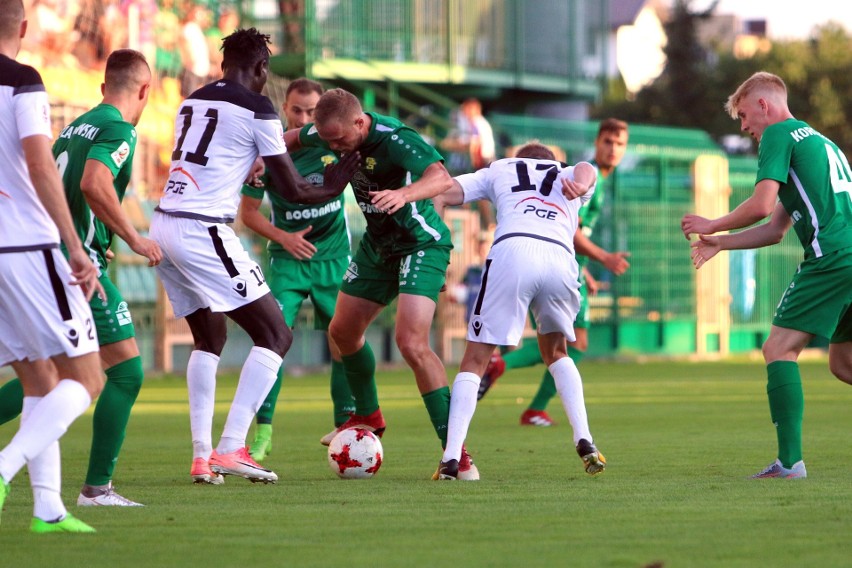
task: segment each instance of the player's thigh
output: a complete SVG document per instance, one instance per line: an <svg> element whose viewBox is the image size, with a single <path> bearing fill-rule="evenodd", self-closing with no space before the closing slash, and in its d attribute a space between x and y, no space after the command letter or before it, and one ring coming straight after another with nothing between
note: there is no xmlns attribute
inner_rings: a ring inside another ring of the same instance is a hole
<svg viewBox="0 0 852 568"><path fill-rule="evenodd" d="M769 336L764 343L762 350L767 364L776 361L795 361L801 352L813 338L813 334L795 329L772 325Z"/></svg>
<svg viewBox="0 0 852 568"><path fill-rule="evenodd" d="M0 254L0 289L8 292L0 294L0 365L16 361L45 359L60 354L76 356L98 351L98 340L90 307L80 287L67 284L73 279L69 265L58 249Z"/></svg>
<svg viewBox="0 0 852 568"><path fill-rule="evenodd" d="M520 268L521 257L514 249L515 242L522 239L508 239L492 249L486 261L482 284L468 326L467 339L471 341L497 345L517 345L522 337L529 305L538 285L538 277L535 269Z"/></svg>
<svg viewBox="0 0 852 568"><path fill-rule="evenodd" d="M468 341L459 368L459 372L471 372L482 378L489 363L491 356L494 351L495 345L491 344Z"/></svg>
<svg viewBox="0 0 852 568"><path fill-rule="evenodd" d="M229 312L249 304L270 292L260 267L249 255L230 226L162 215L158 215L159 225L158 242L165 242L166 258L158 268L176 316L181 317L207 306L214 312Z"/></svg>
<svg viewBox="0 0 852 568"><path fill-rule="evenodd" d="M133 357L139 354L135 339L135 330L130 312L127 303L118 289L105 272L100 276L99 281L104 289L105 297L101 298L96 295L89 302L95 323L99 342L101 346L101 356L107 368Z"/></svg>
<svg viewBox="0 0 852 568"><path fill-rule="evenodd" d="M13 361L11 365L21 383L24 394L23 396L42 397L49 393L58 383L59 377L57 370L51 359L42 359L33 361Z"/></svg>
<svg viewBox="0 0 852 568"><path fill-rule="evenodd" d="M437 305L430 297L411 294L401 293L398 298L396 324L395 329L397 344L406 344L413 341L428 344L429 336Z"/></svg>
<svg viewBox="0 0 852 568"><path fill-rule="evenodd" d="M554 332L553 333L541 334L537 336L539 347L544 363L549 366L559 359L567 356L566 343L566 338L561 332Z"/></svg>
<svg viewBox="0 0 852 568"><path fill-rule="evenodd" d="M329 326L329 333L343 354L351 354L359 348L365 331L378 315L386 306L373 301L348 294L342 291L338 295L334 315Z"/></svg>
<svg viewBox="0 0 852 568"><path fill-rule="evenodd" d="M398 262L394 263L382 258L374 248L363 240L344 273L340 288L340 291L349 296L362 299L376 304L387 305L395 299L399 291L399 273ZM335 310L340 307L339 300Z"/></svg>
<svg viewBox="0 0 852 568"><path fill-rule="evenodd" d="M315 321L314 329L327 330L333 316L342 277L349 263L348 256L339 259L311 262L311 290L310 297L314 307Z"/></svg>
<svg viewBox="0 0 852 568"><path fill-rule="evenodd" d="M852 255L838 251L816 259L809 259L801 263L789 286L785 291L775 310L773 325L796 330L825 337L833 337L852 302ZM850 325L847 321L843 326Z"/></svg>
<svg viewBox="0 0 852 568"><path fill-rule="evenodd" d="M89 394L93 399L97 397L103 388L106 379L102 370L100 358L98 353L94 352L72 357L63 354L51 357L61 378L70 378L75 380L85 387Z"/></svg>
<svg viewBox="0 0 852 568"><path fill-rule="evenodd" d="M426 297L437 303L439 295L446 281L446 272L449 264L451 248L444 246L430 246L399 258L398 262L399 270L399 294L406 294Z"/></svg>
<svg viewBox="0 0 852 568"><path fill-rule="evenodd" d="M273 296L278 303L287 325L292 328L295 324L298 313L304 300L310 295L311 287L311 273L310 262L278 257L272 257L267 276L267 281Z"/></svg>
<svg viewBox="0 0 852 568"><path fill-rule="evenodd" d="M532 300L530 307L536 321L538 334L545 334L560 333L569 341L575 341L574 325L580 305L580 295L578 291L578 283L575 276L570 271L566 269L564 261L562 263L556 262L548 263L547 273L542 280L542 286Z"/></svg>

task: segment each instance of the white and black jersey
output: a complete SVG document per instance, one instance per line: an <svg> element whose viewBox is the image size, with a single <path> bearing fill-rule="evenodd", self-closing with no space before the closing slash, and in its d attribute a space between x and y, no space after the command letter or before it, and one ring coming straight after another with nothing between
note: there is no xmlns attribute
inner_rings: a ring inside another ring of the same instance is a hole
<svg viewBox="0 0 852 568"><path fill-rule="evenodd" d="M236 215L240 199L240 191L257 157L279 155L286 152L283 136L283 127L272 103L267 97L249 90L236 82L224 79L209 84L194 92L180 105L175 126L175 146L172 153L169 177L157 210L175 215L216 222L232 222Z"/></svg>
<svg viewBox="0 0 852 568"><path fill-rule="evenodd" d="M31 181L21 141L31 136L44 136L52 140L49 102L41 77L34 68L19 63L0 54L0 147L3 157L0 173L0 246L0 253L44 249L58 246L59 240L58 230L39 199Z"/></svg>
<svg viewBox="0 0 852 568"><path fill-rule="evenodd" d="M469 341L495 345L517 345L522 337L528 310L532 312L539 334L560 332L570 341L575 340L573 324L579 309L578 265L574 256L573 238L578 226L578 210L590 198L594 188L581 198L570 200L562 194L561 178L573 179L573 169L555 161L513 158L500 160L477 172L456 177L464 192L464 202L486 198L497 206L497 223L494 242L486 260L481 286L470 317L467 336Z"/></svg>
<svg viewBox="0 0 852 568"><path fill-rule="evenodd" d="M573 254L573 239L578 223L578 210L594 193L594 186L581 198L570 200L562 194L561 178L573 179L573 167L554 161L523 158L508 158L499 160L474 173L461 175L455 178L464 190L464 203L482 199L490 200L497 208L497 227L495 233L495 243L514 235L524 235L561 244Z"/></svg>

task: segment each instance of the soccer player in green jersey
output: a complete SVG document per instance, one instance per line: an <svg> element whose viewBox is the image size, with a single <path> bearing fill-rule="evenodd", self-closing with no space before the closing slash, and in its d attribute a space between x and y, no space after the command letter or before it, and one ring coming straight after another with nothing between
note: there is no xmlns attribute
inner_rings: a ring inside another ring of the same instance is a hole
<svg viewBox="0 0 852 568"><path fill-rule="evenodd" d="M281 307L287 325L292 328L303 301L309 297L314 308L316 329L327 331L332 316L341 280L351 258L351 244L341 195L325 203L306 205L289 202L274 192L268 193L272 206L271 220L259 210L265 189L247 184L242 189L240 216L245 225L269 240L270 263L265 272L271 291ZM307 78L299 78L288 84L282 109L287 128L301 128L312 121L315 107L323 91L322 85ZM257 414L257 427L250 454L257 462L261 462L272 449L272 420L281 386L283 373L283 365L276 381ZM354 405L339 353L333 342L329 341L331 356L331 395L334 407L334 428L341 426L355 410ZM337 159L332 151L319 148L307 148L290 154L299 174L318 185L322 185L325 167ZM263 187L272 183L267 174L262 177Z"/></svg>
<svg viewBox="0 0 852 568"><path fill-rule="evenodd" d="M745 81L729 98L725 108L732 117L740 120L741 128L759 142L756 184L752 195L727 215L711 220L691 213L683 217L681 225L684 235L697 234L700 238L691 244L693 262L698 269L721 250L758 248L778 243L792 226L804 249L804 259L776 308L769 336L762 347L768 376L767 390L771 419L775 425L778 445L777 459L753 478L803 478L807 475L802 452L803 389L797 358L814 336L830 337L829 364L831 371L842 381L852 384L852 210L852 174L847 159L835 143L792 115L788 107L786 85L779 76L759 71ZM713 233L747 227L770 215L770 222L736 233L718 236Z"/></svg>
<svg viewBox="0 0 852 568"><path fill-rule="evenodd" d="M317 104L314 124L285 133L285 143L293 151L306 147L327 148L341 155L358 150L363 160L350 183L367 223L366 232L345 274L329 330L330 337L341 353L345 371L355 402L355 413L339 429L363 424L381 435L386 427L379 405L375 381L375 357L364 336L367 327L391 301L398 297L395 338L401 353L413 371L420 393L443 448L446 444L450 394L444 365L428 344L439 293L444 283L452 245L450 232L435 211L430 198L452 187L452 179L443 164L441 156L414 131L396 119L363 110L357 98L341 88L325 92ZM460 479L478 479L479 474L465 451L460 462ZM331 434L321 441L326 444L332 440Z"/></svg>
<svg viewBox="0 0 852 568"><path fill-rule="evenodd" d="M606 183L613 181L611 175L620 163L626 151L628 140L628 123L609 117L600 123L595 143L594 158L591 162L598 170L597 190L586 204L579 211L580 225L574 237L574 245L577 252L576 258L580 269L581 303L574 326L576 341L568 343L568 353L575 364L579 364L588 349L588 329L590 325L589 296L597 293L598 285L587 269L590 258L600 263L615 275L622 275L629 267L626 252L609 252L592 242L591 238L595 227L603 210ZM527 341L521 348L501 356L495 352L480 385L480 399L506 370L533 366L543 362L537 342ZM555 381L550 371L546 370L539 388L527 409L521 414L520 425L546 427L552 425L553 421L545 409L557 392Z"/></svg>
<svg viewBox="0 0 852 568"><path fill-rule="evenodd" d="M99 280L106 293L105 300L95 295L90 301L100 347L100 356L107 380L95 407L91 451L86 479L77 501L77 505L140 506L116 493L112 486L112 476L124 438L131 410L143 382L143 368L130 313L125 300L107 274L107 253L114 234L119 235L133 251L147 258L151 267L163 258L159 246L149 239L140 236L120 206L130 180L137 135L135 128L147 103L152 74L143 54L129 49L121 49L110 54L106 64L102 103L79 117L63 129L53 147L53 154L60 172L77 234L100 272ZM18 379L6 383L0 392L0 421L5 422L15 417L21 410L24 396Z"/></svg>

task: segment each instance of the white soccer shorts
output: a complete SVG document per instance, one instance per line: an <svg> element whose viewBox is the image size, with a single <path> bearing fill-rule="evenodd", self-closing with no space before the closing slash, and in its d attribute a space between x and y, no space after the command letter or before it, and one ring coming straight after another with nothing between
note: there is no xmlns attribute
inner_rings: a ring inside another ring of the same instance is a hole
<svg viewBox="0 0 852 568"><path fill-rule="evenodd" d="M70 266L58 248L0 254L0 355L0 366L27 359L33 361L63 354L74 357L98 351L98 341L91 310L83 292L79 286L68 284L72 279Z"/></svg>
<svg viewBox="0 0 852 568"><path fill-rule="evenodd" d="M523 236L508 238L494 245L487 259L481 288L468 325L467 339L474 342L498 345L518 345L522 337L528 311L533 313L539 334L561 332L570 342L575 339L573 327L580 302L577 262L574 257L566 248L554 243Z"/></svg>
<svg viewBox="0 0 852 568"><path fill-rule="evenodd" d="M270 292L260 267L249 255L231 227L225 224L178 217L155 212L152 220L149 237L157 242L163 250L164 259L156 268L177 318L185 317L200 309L209 308L215 312L228 312L246 305Z"/></svg>

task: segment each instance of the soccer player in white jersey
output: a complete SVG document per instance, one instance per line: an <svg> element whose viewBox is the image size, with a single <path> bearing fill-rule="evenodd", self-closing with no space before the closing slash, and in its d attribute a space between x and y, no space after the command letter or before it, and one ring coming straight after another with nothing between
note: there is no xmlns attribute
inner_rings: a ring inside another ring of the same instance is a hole
<svg viewBox="0 0 852 568"><path fill-rule="evenodd" d="M303 203L321 203L341 193L358 164L358 155L355 151L325 171L324 186L314 186L298 174L283 143L283 128L271 100L260 94L268 77L269 37L252 28L238 30L223 40L223 78L192 93L179 108L169 178L151 223L150 237L161 246L165 257L157 269L177 317L186 317L193 335L194 345L187 368L187 374L194 459L190 474L196 483L222 484L221 474L239 476L266 483L278 481L275 473L258 465L248 454L244 441L254 416L275 381L283 357L292 343L292 335L258 265L251 259L228 224L235 220L243 182L248 176L256 159L260 154L275 185L270 187L288 200ZM226 340L226 314L249 334L254 345L243 367L236 393L220 440L214 452L211 435L218 361Z"/></svg>
<svg viewBox="0 0 852 568"><path fill-rule="evenodd" d="M597 171L586 161L569 168L555 160L552 152L540 143L530 143L520 148L515 158L502 159L474 173L457 176L451 189L442 196L449 206L486 198L497 207L497 221L494 242L486 260L482 283L469 323L466 349L452 387L447 445L434 479L457 480L462 447L475 409L480 381L496 345L517 345L521 339L528 309L535 318L541 355L555 379L559 394L574 432L574 444L588 474L594 475L605 470L605 458L594 446L586 415L581 376L566 350L566 342L575 340L573 325L580 303L578 271L573 245L580 208L593 194Z"/></svg>
<svg viewBox="0 0 852 568"><path fill-rule="evenodd" d="M0 511L8 495L10 481L26 463L35 500L31 530L37 533L60 532L94 532L93 528L70 515L62 504L59 438L100 392L104 383L91 311L87 302L94 292L103 293L94 264L86 255L74 227L51 151L50 107L41 77L34 68L15 62L27 25L21 0L0 0L0 145L4 161L0 173L0 199L3 214L0 218L0 365L11 364L20 379L25 395L19 431L0 453ZM60 238L70 252L68 262L59 250Z"/></svg>

